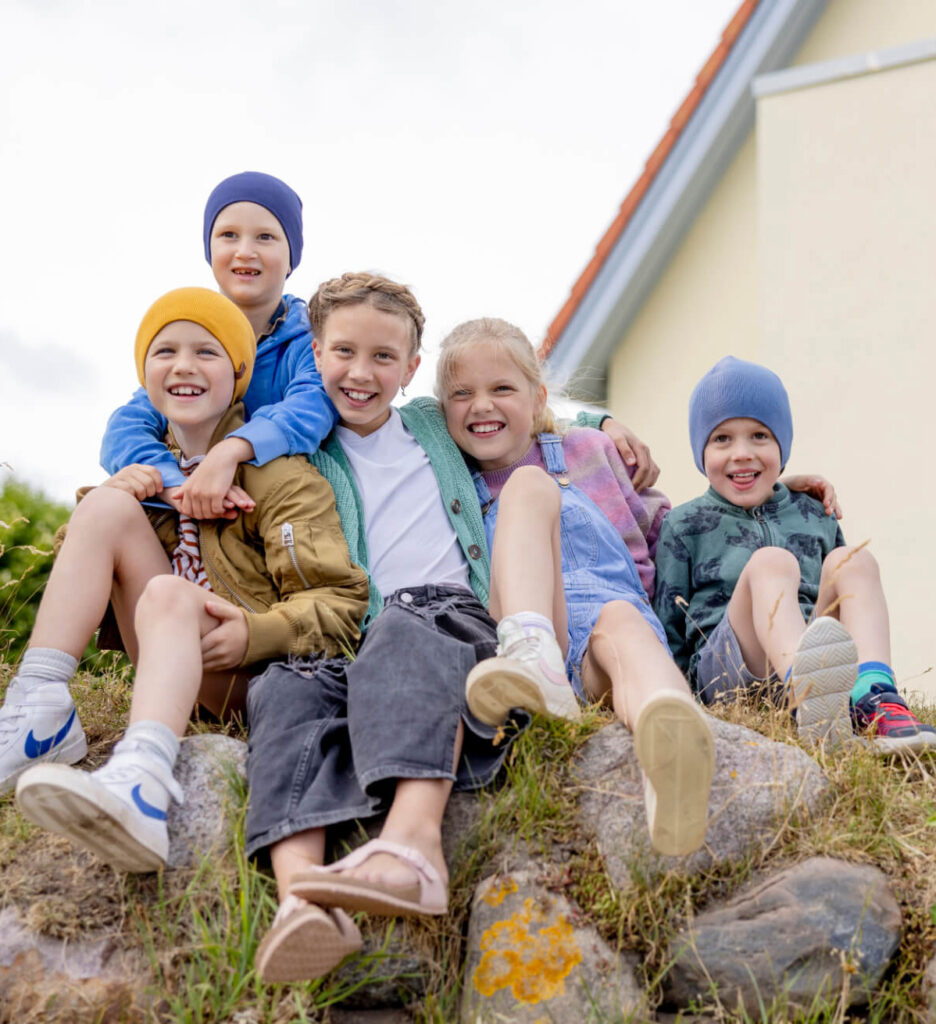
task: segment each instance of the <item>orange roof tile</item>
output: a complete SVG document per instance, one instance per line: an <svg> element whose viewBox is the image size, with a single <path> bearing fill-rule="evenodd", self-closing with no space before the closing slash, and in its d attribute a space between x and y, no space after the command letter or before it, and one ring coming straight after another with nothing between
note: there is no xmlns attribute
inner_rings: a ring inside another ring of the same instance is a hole
<svg viewBox="0 0 936 1024"><path fill-rule="evenodd" d="M596 246L595 253L572 287L570 296L552 322L538 351L540 359L546 359L552 351L597 275L609 253L618 240L704 95L760 0L744 0L723 32L718 44L697 76L693 87L672 118L666 132L646 162L644 170L622 203L617 215Z"/></svg>

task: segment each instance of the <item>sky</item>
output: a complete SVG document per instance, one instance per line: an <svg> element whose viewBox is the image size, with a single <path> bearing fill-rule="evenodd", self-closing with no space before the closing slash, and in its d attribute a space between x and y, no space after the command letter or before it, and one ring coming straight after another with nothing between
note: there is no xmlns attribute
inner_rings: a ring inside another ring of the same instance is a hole
<svg viewBox="0 0 936 1024"><path fill-rule="evenodd" d="M146 6L115 0L0 0L0 187L5 198L0 263L0 465L0 485L11 475L70 505L76 487L104 479L97 457L107 417L136 387L132 345L141 316L158 295L181 285L215 286L200 242L205 199L218 180L244 170L262 170L287 180L304 201L305 245L301 264L287 281L287 291L307 299L321 281L349 270L374 270L410 284L427 314L424 362L408 395L432 392L433 355L446 332L466 318L497 315L518 323L537 345L739 4L739 0L415 0L264 0L171 0Z"/></svg>

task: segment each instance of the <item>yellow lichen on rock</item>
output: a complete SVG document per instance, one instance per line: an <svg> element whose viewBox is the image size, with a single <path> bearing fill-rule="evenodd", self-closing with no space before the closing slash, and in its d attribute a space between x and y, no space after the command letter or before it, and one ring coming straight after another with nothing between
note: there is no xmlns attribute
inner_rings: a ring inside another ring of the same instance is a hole
<svg viewBox="0 0 936 1024"><path fill-rule="evenodd" d="M483 901L488 905L492 907L499 906L507 896L515 893L518 889L517 883L511 876L507 876L499 877L492 883L483 897Z"/></svg>
<svg viewBox="0 0 936 1024"><path fill-rule="evenodd" d="M547 919L528 897L524 902L524 909L505 920L497 922L485 931L481 940L482 958L473 976L474 986L481 995L490 996L501 989L509 988L518 1001L532 1005L565 993L564 980L583 957L574 938L573 928L564 915L559 914L554 924L538 927Z"/></svg>

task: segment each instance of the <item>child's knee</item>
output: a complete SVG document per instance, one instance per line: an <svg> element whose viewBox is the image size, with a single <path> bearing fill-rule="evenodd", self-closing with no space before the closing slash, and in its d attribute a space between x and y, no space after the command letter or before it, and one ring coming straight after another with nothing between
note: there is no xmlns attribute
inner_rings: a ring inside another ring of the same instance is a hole
<svg viewBox="0 0 936 1024"><path fill-rule="evenodd" d="M172 614L188 617L193 611L189 597L190 585L182 578L166 573L152 577L147 583L138 600L134 616L137 623L149 615L161 615Z"/></svg>
<svg viewBox="0 0 936 1024"><path fill-rule="evenodd" d="M89 491L77 505L69 521L69 532L90 526L102 532L125 529L129 523L146 521L146 512L136 497L118 488L99 486Z"/></svg>
<svg viewBox="0 0 936 1024"><path fill-rule="evenodd" d="M880 574L878 563L867 546L854 547L850 546L836 548L824 560L822 568L822 581L826 582L835 577L841 578L845 576L858 576L870 580L879 580Z"/></svg>
<svg viewBox="0 0 936 1024"><path fill-rule="evenodd" d="M558 506L561 502L561 496L558 488L550 476L543 470L535 466L522 466L512 472L501 492L500 503L502 509L505 502L535 500L539 507L544 503L550 503Z"/></svg>
<svg viewBox="0 0 936 1024"><path fill-rule="evenodd" d="M607 603L602 608L591 635L591 642L607 637L628 634L640 633L646 630L652 632L648 624L639 610L627 601L615 600Z"/></svg>
<svg viewBox="0 0 936 1024"><path fill-rule="evenodd" d="M758 549L751 556L742 572L742 576L746 575L748 579L786 577L794 579L798 582L800 575L799 563L795 555L788 550L782 548L769 546Z"/></svg>

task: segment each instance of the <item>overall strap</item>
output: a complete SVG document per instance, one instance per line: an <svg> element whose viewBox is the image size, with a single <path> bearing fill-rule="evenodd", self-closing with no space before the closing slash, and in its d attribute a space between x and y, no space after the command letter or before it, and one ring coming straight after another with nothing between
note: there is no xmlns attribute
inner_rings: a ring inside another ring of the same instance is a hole
<svg viewBox="0 0 936 1024"><path fill-rule="evenodd" d="M560 486L567 486L569 482L567 475L567 469L562 444L562 438L556 435L548 433L541 433L536 437L540 446L547 472L556 479Z"/></svg>

